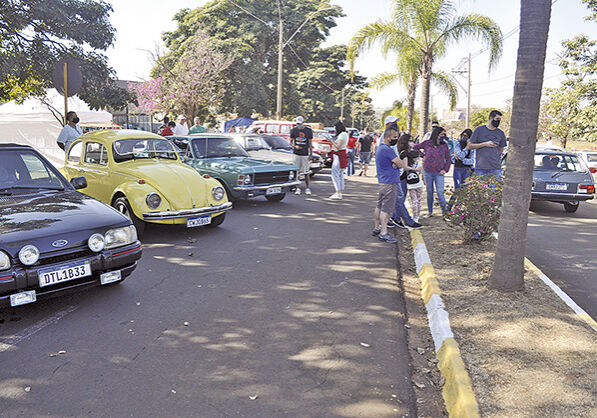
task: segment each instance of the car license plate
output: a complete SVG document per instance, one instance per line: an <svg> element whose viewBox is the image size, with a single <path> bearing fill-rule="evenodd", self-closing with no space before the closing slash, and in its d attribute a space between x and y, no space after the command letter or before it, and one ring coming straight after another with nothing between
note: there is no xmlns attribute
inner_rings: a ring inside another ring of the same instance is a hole
<svg viewBox="0 0 597 418"><path fill-rule="evenodd" d="M84 277L92 276L91 266L89 261L83 261L85 262L80 262L68 264L62 266L46 269L38 270L39 283L40 287L47 286Z"/></svg>
<svg viewBox="0 0 597 418"><path fill-rule="evenodd" d="M266 190L266 195L270 195L281 194L282 192L282 188L280 187L274 187Z"/></svg>
<svg viewBox="0 0 597 418"><path fill-rule="evenodd" d="M568 189L568 184L554 183L547 183L546 186L546 190L561 191L567 191Z"/></svg>
<svg viewBox="0 0 597 418"><path fill-rule="evenodd" d="M201 216L203 217L199 217L189 218L187 220L187 226L188 228L202 226L206 225L211 224L211 217L209 216Z"/></svg>

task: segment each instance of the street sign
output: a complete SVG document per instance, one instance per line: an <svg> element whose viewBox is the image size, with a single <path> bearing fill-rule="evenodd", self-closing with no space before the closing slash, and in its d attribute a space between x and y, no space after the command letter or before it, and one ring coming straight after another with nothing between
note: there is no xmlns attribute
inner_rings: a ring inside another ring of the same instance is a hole
<svg viewBox="0 0 597 418"><path fill-rule="evenodd" d="M66 94L68 98L78 93L82 86L82 72L77 62L71 58L63 58L55 65L52 78L54 86L60 94L64 95L65 89L65 81L66 83ZM65 69L66 71L66 78L65 75Z"/></svg>

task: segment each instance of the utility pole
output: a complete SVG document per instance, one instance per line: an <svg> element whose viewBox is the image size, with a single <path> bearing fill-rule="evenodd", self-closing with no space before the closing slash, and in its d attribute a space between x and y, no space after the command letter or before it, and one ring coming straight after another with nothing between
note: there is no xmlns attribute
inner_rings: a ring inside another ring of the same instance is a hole
<svg viewBox="0 0 597 418"><path fill-rule="evenodd" d="M277 90L277 96L276 119L281 121L282 115L282 93L283 71L283 50L284 46L283 37L283 23L280 11L279 30L279 40L278 63L278 67Z"/></svg>
<svg viewBox="0 0 597 418"><path fill-rule="evenodd" d="M341 94L341 104L340 121L344 122L343 121L344 117L344 100L345 91L343 87Z"/></svg>
<svg viewBox="0 0 597 418"><path fill-rule="evenodd" d="M471 107L471 53L469 53L468 58L468 81L467 102L466 121L465 125L467 129L469 126Z"/></svg>

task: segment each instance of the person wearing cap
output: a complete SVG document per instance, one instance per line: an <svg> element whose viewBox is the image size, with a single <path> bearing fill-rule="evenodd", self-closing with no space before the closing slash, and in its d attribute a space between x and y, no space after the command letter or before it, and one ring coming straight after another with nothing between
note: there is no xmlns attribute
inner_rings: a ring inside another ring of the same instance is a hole
<svg viewBox="0 0 597 418"><path fill-rule="evenodd" d="M312 146L313 132L309 127L304 125L304 119L301 115L295 119L296 125L290 132L290 138L295 160L295 164L299 169L299 179L303 175L305 183L305 195L311 195L310 184L310 158L312 154ZM302 191L299 184L294 194L300 195Z"/></svg>
<svg viewBox="0 0 597 418"><path fill-rule="evenodd" d="M189 129L186 125L186 117L183 115L179 115L177 119L177 122L175 127L172 133L176 136L185 136L189 134Z"/></svg>

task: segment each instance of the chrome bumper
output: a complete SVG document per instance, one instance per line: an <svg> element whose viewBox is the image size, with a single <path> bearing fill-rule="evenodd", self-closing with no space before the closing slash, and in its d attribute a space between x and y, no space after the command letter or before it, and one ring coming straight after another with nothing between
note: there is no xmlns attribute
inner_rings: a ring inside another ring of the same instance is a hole
<svg viewBox="0 0 597 418"><path fill-rule="evenodd" d="M143 219L149 221L157 221L161 220L185 218L193 216L212 214L227 211L232 209L232 202L227 202L222 204L214 206L200 208L186 209L175 211L152 212L144 213L143 215Z"/></svg>
<svg viewBox="0 0 597 418"><path fill-rule="evenodd" d="M278 183L263 185L253 185L241 186L237 186L233 188L236 191L248 191L261 190L268 189L274 187L289 187L296 186L300 184L300 181L296 180L295 181L284 183Z"/></svg>

